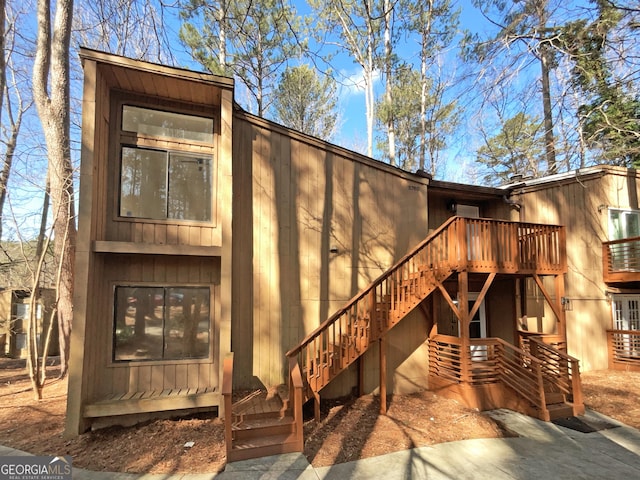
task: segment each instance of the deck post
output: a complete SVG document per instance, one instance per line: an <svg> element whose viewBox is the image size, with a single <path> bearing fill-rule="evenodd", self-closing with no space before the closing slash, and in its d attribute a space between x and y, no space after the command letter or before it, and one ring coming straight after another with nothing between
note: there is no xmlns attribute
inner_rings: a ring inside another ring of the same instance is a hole
<svg viewBox="0 0 640 480"><path fill-rule="evenodd" d="M468 282L468 272L465 270L458 273L458 303L461 346L461 371L462 381L466 384L470 381L469 362L470 347L469 334Z"/></svg>
<svg viewBox="0 0 640 480"><path fill-rule="evenodd" d="M379 350L380 372L380 414L387 414L387 387L386 356L387 344L386 335L382 335L379 340Z"/></svg>
<svg viewBox="0 0 640 480"><path fill-rule="evenodd" d="M566 345L567 341L566 334L566 316L565 309L563 304L563 300L565 296L564 274L560 274L555 276L555 288L556 300L558 307L558 312L559 316L558 321L559 323L558 328L558 332L562 339L562 342Z"/></svg>

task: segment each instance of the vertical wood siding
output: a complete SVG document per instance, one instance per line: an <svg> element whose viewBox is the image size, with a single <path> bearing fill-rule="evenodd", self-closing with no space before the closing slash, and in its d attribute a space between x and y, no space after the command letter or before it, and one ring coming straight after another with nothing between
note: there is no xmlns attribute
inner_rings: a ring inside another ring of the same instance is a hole
<svg viewBox="0 0 640 480"><path fill-rule="evenodd" d="M283 382L286 369L285 352L427 235L426 186L369 161L356 158L320 142L307 142L267 123L237 115L234 121L234 161L244 167L234 179L235 192L251 184L252 204L242 204L242 211L234 210L234 218L250 216L253 240L250 245L234 231L234 245L252 258L252 310L242 310L243 318L234 320L234 350L248 353L252 358L239 360L247 363L255 377L266 386ZM247 280L243 277L235 284L243 299ZM236 326L248 336L235 335ZM241 301L238 296L234 306ZM243 315L250 315L251 322Z"/></svg>
<svg viewBox="0 0 640 480"><path fill-rule="evenodd" d="M566 295L571 301L570 309L566 311L567 323L567 336L569 353L579 358L584 371L607 368L606 328L611 328L611 307L606 295L606 286L602 281L602 257L601 242L608 240L608 208L638 208L638 188L640 183L635 172L615 167L604 167L604 173L566 180L562 182L548 183L525 190L518 199L523 203L522 220L534 222L565 225L567 229L567 248L568 272L566 276ZM545 316L552 313L544 312Z"/></svg>

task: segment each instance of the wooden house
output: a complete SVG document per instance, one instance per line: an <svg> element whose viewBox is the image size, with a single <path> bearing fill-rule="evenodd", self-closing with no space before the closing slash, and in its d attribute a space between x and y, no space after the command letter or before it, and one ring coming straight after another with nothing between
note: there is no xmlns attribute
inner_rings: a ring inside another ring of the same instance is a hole
<svg viewBox="0 0 640 480"><path fill-rule="evenodd" d="M432 180L428 175L407 172L249 114L235 105L232 79L147 63L83 49L84 85L79 227L66 434L73 435L94 427L208 408L226 416L228 460L302 449L302 404L313 399L318 414L320 398L358 392L379 394L383 412L387 392L401 393L428 388L480 408L509 407L545 419L583 412L577 354L587 355L580 342L589 340L571 317L581 286L566 285L580 266L570 252L587 237L577 237L567 204L558 205L555 216L540 202L557 200L562 183L525 181L503 188L476 187ZM260 387L270 393L232 404L232 390ZM601 250L608 236L588 240ZM589 357L589 367L602 367ZM606 334L607 320L598 319Z"/></svg>
<svg viewBox="0 0 640 480"><path fill-rule="evenodd" d="M640 173L636 170L613 166L595 166L566 173L518 182L508 187L512 193L511 197L517 205L520 219L533 222L564 224L567 232L567 259L566 290L561 302L566 315L568 351L580 360L583 370L610 369L640 369L640 251ZM539 313L528 320L530 330L541 331L549 312L539 308Z"/></svg>
<svg viewBox="0 0 640 480"><path fill-rule="evenodd" d="M27 336L32 297L30 290L9 288L0 290L0 355L5 355L14 358L26 358L28 354ZM35 336L38 346L38 355L42 355L46 336L50 325L53 320L51 336L53 340L49 345L48 355L58 355L59 351L57 339L58 331L56 317L52 312L55 301L55 291L51 289L39 289L38 294L34 300L35 309Z"/></svg>

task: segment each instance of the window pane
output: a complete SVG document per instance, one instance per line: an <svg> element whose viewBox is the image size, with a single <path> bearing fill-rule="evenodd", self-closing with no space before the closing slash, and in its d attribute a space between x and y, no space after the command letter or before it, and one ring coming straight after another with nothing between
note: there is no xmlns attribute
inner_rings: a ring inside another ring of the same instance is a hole
<svg viewBox="0 0 640 480"><path fill-rule="evenodd" d="M163 300L163 289L147 287L116 287L114 338L114 360L118 361L125 360L146 360L163 359L163 319L164 315Z"/></svg>
<svg viewBox="0 0 640 480"><path fill-rule="evenodd" d="M193 358L206 358L209 354L209 288L168 288L166 297L167 305L167 315L165 327L165 358L170 359Z"/></svg>
<svg viewBox="0 0 640 480"><path fill-rule="evenodd" d="M123 130L147 135L180 139L209 143L213 143L213 119L195 116L155 110L125 105L123 106L122 125Z"/></svg>
<svg viewBox="0 0 640 480"><path fill-rule="evenodd" d="M128 147L122 147L121 187L120 198L120 216L156 219L166 219L167 152Z"/></svg>
<svg viewBox="0 0 640 480"><path fill-rule="evenodd" d="M172 153L170 157L169 176L168 218L201 221L211 221L212 180L211 157L201 157Z"/></svg>

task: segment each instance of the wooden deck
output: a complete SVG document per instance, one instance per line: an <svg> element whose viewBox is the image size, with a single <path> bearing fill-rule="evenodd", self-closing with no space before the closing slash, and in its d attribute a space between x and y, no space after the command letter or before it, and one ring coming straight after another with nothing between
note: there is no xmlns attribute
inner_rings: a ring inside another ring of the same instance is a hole
<svg viewBox="0 0 640 480"><path fill-rule="evenodd" d="M458 399L468 406L482 410L501 408L509 408L548 421L555 418L583 414L584 410L578 363L576 359L534 337L529 337L528 352L497 338L471 339L466 345L462 338L443 335L436 335L429 339L429 362L430 386L441 394Z"/></svg>
<svg viewBox="0 0 640 480"><path fill-rule="evenodd" d="M87 418L105 417L158 411L163 410L178 410L211 407L220 406L222 399L219 389L211 388L188 389L170 389L159 391L127 392L118 394L114 394L95 402L85 405L83 415Z"/></svg>

